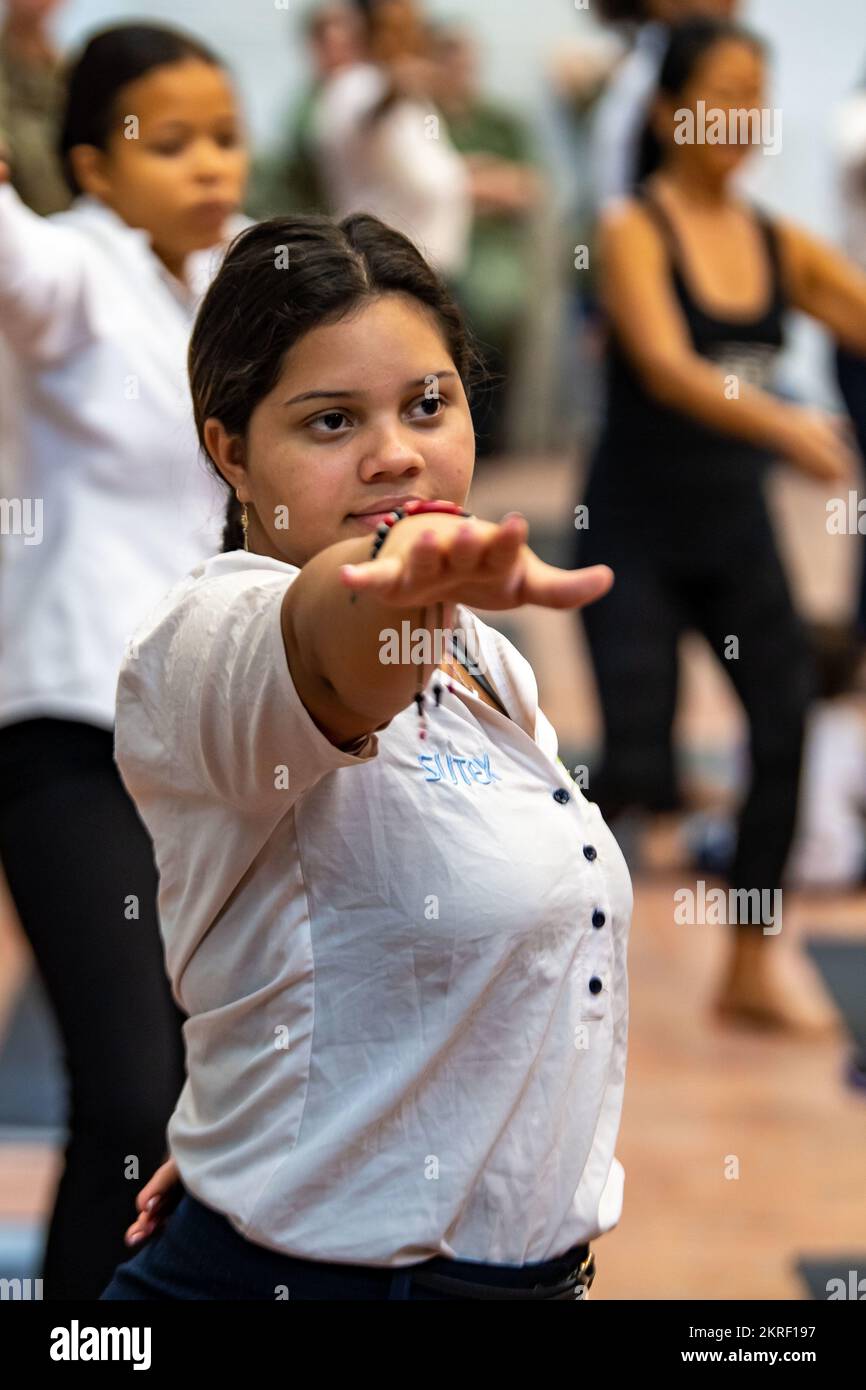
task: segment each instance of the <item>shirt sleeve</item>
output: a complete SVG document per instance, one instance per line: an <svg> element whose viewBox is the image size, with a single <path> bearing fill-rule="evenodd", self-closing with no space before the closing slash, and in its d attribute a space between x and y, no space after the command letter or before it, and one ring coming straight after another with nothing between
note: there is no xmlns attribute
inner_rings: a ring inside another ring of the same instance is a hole
<svg viewBox="0 0 866 1390"><path fill-rule="evenodd" d="M350 750L337 748L316 725L294 686L282 638L281 604L288 585L285 574L245 573L209 578L193 584L148 635L134 637L119 679L117 745L120 766L126 744L127 710L135 720L135 702L140 701L165 749L166 767L179 790L198 791L251 814L282 815L327 773L361 764L378 755L378 734L369 733Z"/></svg>
<svg viewBox="0 0 866 1390"><path fill-rule="evenodd" d="M361 126L388 90L388 82L382 70L370 63L354 66L333 76L324 83L318 95L311 118L314 137L326 148L339 147L362 139Z"/></svg>
<svg viewBox="0 0 866 1390"><path fill-rule="evenodd" d="M844 170L862 170L866 164L866 91L856 93L843 104L837 116L835 134L835 139L838 159Z"/></svg>
<svg viewBox="0 0 866 1390"><path fill-rule="evenodd" d="M81 238L74 232L32 212L21 200L12 185L0 186L0 326L12 346L19 354L41 361L57 360L89 334L88 292L90 281L85 247Z"/></svg>

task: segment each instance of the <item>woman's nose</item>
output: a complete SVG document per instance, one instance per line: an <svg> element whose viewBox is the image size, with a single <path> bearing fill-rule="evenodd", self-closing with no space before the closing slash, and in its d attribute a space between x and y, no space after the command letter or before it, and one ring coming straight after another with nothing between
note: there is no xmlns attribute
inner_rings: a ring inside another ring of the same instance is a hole
<svg viewBox="0 0 866 1390"><path fill-rule="evenodd" d="M213 181L222 177L225 167L226 151L211 141L202 141L195 152L194 172L198 179L203 180Z"/></svg>
<svg viewBox="0 0 866 1390"><path fill-rule="evenodd" d="M407 437L405 430L389 428L380 431L375 439L371 440L363 460L362 469L364 476L374 476L379 473L397 472L402 473L413 469L417 470L424 467L424 460L414 440Z"/></svg>

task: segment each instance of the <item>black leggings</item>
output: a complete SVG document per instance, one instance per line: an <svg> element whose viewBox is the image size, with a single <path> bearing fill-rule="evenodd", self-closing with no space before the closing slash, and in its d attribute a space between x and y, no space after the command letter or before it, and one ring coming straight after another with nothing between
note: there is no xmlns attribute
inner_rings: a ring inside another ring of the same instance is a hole
<svg viewBox="0 0 866 1390"><path fill-rule="evenodd" d="M682 805L676 774L672 733L678 692L678 640L685 629L697 630L705 637L732 683L745 710L750 733L751 779L738 819L737 848L729 876L732 888L771 890L779 889L795 826L805 722L815 683L808 637L794 609L764 501L755 495L746 507L718 511L715 526L672 514L662 522L655 508L642 516L613 505L606 490L591 484L586 496L590 527L578 535L577 564L608 563L615 571L615 585L605 598L581 611L598 687L605 728L605 754L601 766L590 774L588 793L607 819L632 806L656 811L677 810Z"/></svg>
<svg viewBox="0 0 866 1390"><path fill-rule="evenodd" d="M166 1156L166 1127L184 1079L183 1016L171 997L156 918L156 875L150 838L122 784L113 758L113 733L79 722L39 717L0 729L0 854L13 899L55 1011L63 1041L69 1088L68 1142L44 1257L43 1290L45 1299L97 1299L117 1264L130 1256L122 1236L135 1215L134 1195Z"/></svg>
<svg viewBox="0 0 866 1390"><path fill-rule="evenodd" d="M866 357L854 355L839 347L836 352L836 371L838 383L853 426L864 467L866 467ZM866 639L866 543L860 541L860 568L855 623L861 638Z"/></svg>

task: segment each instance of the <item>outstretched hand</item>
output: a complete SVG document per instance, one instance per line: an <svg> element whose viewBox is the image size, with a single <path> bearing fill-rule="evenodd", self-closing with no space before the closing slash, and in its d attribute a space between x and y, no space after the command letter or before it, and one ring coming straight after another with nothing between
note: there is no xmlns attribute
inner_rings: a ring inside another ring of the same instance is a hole
<svg viewBox="0 0 866 1390"><path fill-rule="evenodd" d="M493 611L511 609L530 604L559 609L577 609L601 598L612 586L614 575L606 564L568 571L543 562L525 542L529 527L524 517L512 513L497 524L470 517L446 530L426 529L408 545L359 564L341 566L340 579L351 590L371 592L383 605L404 608L451 601Z"/></svg>

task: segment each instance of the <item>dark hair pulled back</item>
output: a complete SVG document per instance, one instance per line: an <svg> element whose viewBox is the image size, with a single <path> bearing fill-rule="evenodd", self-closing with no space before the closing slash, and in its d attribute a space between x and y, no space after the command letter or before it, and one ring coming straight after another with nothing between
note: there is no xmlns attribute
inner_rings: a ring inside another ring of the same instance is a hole
<svg viewBox="0 0 866 1390"><path fill-rule="evenodd" d="M388 293L403 294L428 310L440 331L468 395L484 374L481 358L450 290L408 238L369 213L356 213L338 222L319 214L276 217L244 230L233 242L200 307L190 342L188 364L196 427L205 454L204 425L208 418L217 417L229 434L244 437L254 408L276 385L286 353L311 329L339 321L367 302ZM230 490L223 541L223 551L243 546L239 504Z"/></svg>
<svg viewBox="0 0 866 1390"><path fill-rule="evenodd" d="M766 51L761 39L744 26L730 20L707 18L698 18L673 26L659 73L655 96L676 97L683 92L704 56L719 43L734 41L747 44L763 55ZM639 184L661 166L664 151L653 129L653 111L649 110L639 142L635 180Z"/></svg>
<svg viewBox="0 0 866 1390"><path fill-rule="evenodd" d="M68 71L66 104L59 140L59 149L64 175L73 195L82 191L76 179L69 153L74 146L86 144L106 151L110 137L125 113L119 109L119 98L124 88L156 68L195 59L221 68L220 60L195 37L167 27L135 23L110 27L92 36Z"/></svg>

